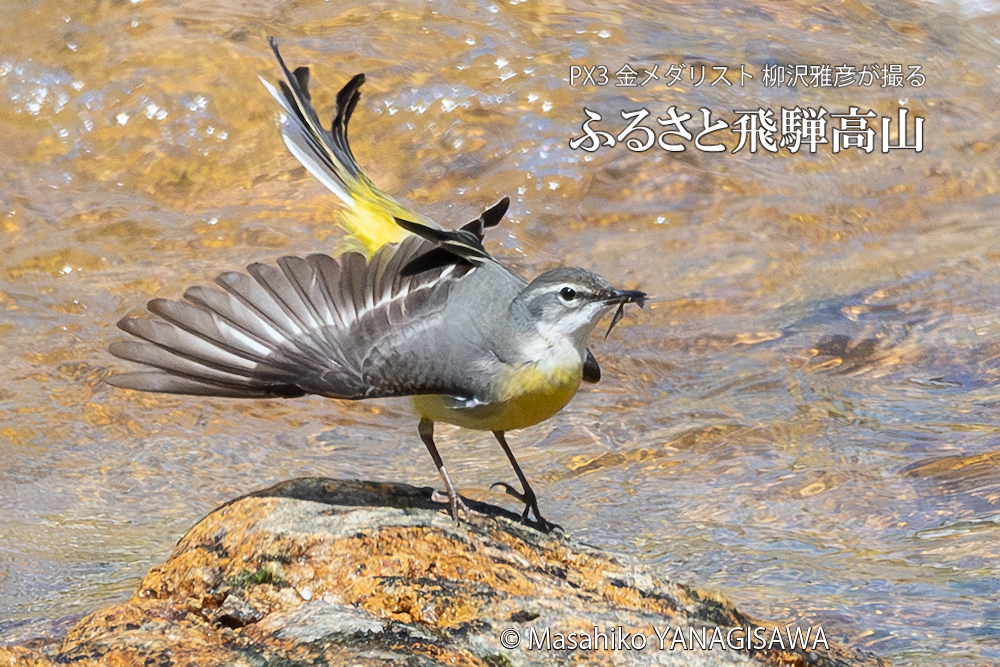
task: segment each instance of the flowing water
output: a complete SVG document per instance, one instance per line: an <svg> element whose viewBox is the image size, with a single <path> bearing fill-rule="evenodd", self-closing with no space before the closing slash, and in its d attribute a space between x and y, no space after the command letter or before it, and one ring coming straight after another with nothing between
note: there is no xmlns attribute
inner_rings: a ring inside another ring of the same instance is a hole
<svg viewBox="0 0 1000 667"><path fill-rule="evenodd" d="M186 287L255 261L338 249L334 198L290 158L277 133L276 106L256 78L278 76L265 36L278 35L290 65L313 65L314 99L326 119L339 86L358 71L369 75L353 123L354 152L375 182L449 227L464 223L504 195L513 197L508 219L486 239L490 252L529 276L560 262L592 268L623 288L640 288L660 298L641 312L633 307L608 339L592 340L605 375L556 418L508 437L549 515L580 540L636 555L666 576L720 591L756 617L822 626L829 638L905 664L996 664L1000 659L1000 290L998 207L1000 9L991 4L718 2L595 4L574 0L343 2L27 0L0 6L0 165L0 337L0 635L8 642L59 629L80 614L124 598L202 515L236 495L296 476L321 475L437 484L405 401L346 404L317 398L251 402L146 395L111 389L102 379L123 365L106 353L118 320L155 296L178 297ZM490 435L442 428L441 451L464 494L507 504L489 484L514 477ZM794 108L826 118L828 131L864 122L875 130L871 153L841 141L768 150L771 135L746 132ZM684 151L636 150L650 135L620 114L648 110L638 123L660 137L671 106L693 136L661 135ZM823 64L853 66L860 79L843 87L821 79L788 81ZM723 152L697 150L703 109L732 126L700 138ZM603 118L589 127L617 136L614 147L585 140L586 108ZM882 148L885 117L890 145L914 145L916 117L923 118L922 149ZM903 86L881 86L882 65L899 65ZM765 85L763 68L788 75L783 86ZM907 109L907 132L899 132L899 108ZM774 110L771 118L736 111Z"/></svg>

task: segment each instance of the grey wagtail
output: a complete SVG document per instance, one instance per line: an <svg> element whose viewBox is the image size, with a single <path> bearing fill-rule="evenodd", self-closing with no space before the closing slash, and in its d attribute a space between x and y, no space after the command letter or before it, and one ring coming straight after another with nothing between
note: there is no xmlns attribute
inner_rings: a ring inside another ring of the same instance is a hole
<svg viewBox="0 0 1000 667"><path fill-rule="evenodd" d="M441 421L471 429L493 431L523 487L520 493L507 483L494 484L525 504L522 520L547 532L557 526L542 518L535 495L507 443L504 432L534 425L555 415L576 393L581 381L598 382L601 370L585 343L601 317L618 305L611 327L621 318L624 303L644 304L644 292L614 289L603 277L581 268L561 267L546 271L529 283L493 259L482 246L485 230L498 224L510 201L505 198L457 231L446 231L382 193L361 171L348 144L347 127L365 77L359 73L338 94L331 130L324 130L310 101L308 67L288 70L273 39L271 45L286 80L275 86L261 80L283 109L281 132L289 151L347 206L341 225L363 248L333 257L323 254L277 259L277 266L255 262L246 272L224 272L215 280L222 290L199 286L187 289L181 302L157 298L147 303L153 319L123 318L117 326L139 339L114 342L109 348L112 355L153 369L112 375L108 381L117 387L143 391L235 398L287 398L313 394L342 400L410 396L419 421L418 431L442 478L453 518L476 516L459 497L433 441L433 423Z"/></svg>

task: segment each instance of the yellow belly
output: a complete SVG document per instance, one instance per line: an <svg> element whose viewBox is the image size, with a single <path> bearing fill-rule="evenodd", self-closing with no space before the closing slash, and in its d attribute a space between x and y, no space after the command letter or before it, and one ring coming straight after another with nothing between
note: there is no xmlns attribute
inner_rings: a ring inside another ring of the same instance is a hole
<svg viewBox="0 0 1000 667"><path fill-rule="evenodd" d="M559 412L575 395L581 380L582 366L577 365L556 370L542 370L534 365L509 370L502 380L503 398L495 402L468 407L456 407L453 397L435 395L413 396L413 405L418 416L435 421L441 421L476 430L506 431L523 428L542 422Z"/></svg>

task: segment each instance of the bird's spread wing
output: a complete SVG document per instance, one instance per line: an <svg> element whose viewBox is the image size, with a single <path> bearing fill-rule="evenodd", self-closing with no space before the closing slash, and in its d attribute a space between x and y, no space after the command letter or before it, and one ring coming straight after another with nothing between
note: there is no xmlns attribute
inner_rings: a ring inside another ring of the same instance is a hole
<svg viewBox="0 0 1000 667"><path fill-rule="evenodd" d="M222 289L191 287L180 301L155 299L147 304L153 319L124 318L118 326L141 340L118 341L109 348L115 356L149 366L152 370L118 374L108 380L115 386L146 391L230 397L290 397L311 393L350 399L421 394L463 394L462 376L432 362L443 343L433 336L453 285L490 258L481 244L485 229L498 224L509 202L502 200L460 230L445 233L427 218L404 207L378 189L361 171L348 144L347 127L365 76L357 75L339 92L331 130L324 130L310 101L308 67L289 71L272 39L272 46L286 79L276 86L263 82L285 112L281 133L290 151L315 176L341 198L348 209L341 223L365 252L350 252L335 258L323 254L278 259L277 265L252 264L245 273L226 272L215 280ZM414 236L396 222L397 217L418 234Z"/></svg>
<svg viewBox="0 0 1000 667"><path fill-rule="evenodd" d="M252 264L247 273L227 272L215 280L222 290L201 286L188 289L182 301L155 299L148 303L151 319L125 318L118 327L142 340L115 342L110 349L114 356L149 366L152 370L113 375L108 381L115 386L145 391L230 397L290 397L311 393L347 399L453 392L446 379L422 368L409 374L405 363L391 370L381 367L393 360L380 351L395 347L399 337L419 337L436 325L452 286L472 269L458 263L404 277L399 269L432 247L426 241L413 236L396 245L383 246L370 260L355 252L335 258L322 254L278 259L277 265Z"/></svg>

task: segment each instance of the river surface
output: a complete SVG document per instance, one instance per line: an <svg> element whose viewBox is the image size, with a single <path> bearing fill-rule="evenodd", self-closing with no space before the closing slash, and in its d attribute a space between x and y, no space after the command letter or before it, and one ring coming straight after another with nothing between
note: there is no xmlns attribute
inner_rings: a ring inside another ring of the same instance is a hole
<svg viewBox="0 0 1000 667"><path fill-rule="evenodd" d="M0 5L0 360L0 637L8 642L57 631L83 613L124 599L195 521L229 498L293 477L319 475L436 485L437 477L405 400L347 403L316 398L247 402L138 394L110 388L103 379L126 366L105 352L122 335L113 324L155 296L174 297L224 271L290 254L339 251L335 201L286 151L278 135L276 106L256 78L279 76L265 37L277 35L290 65L312 65L314 100L328 119L336 91L357 71L369 76L351 126L355 153L375 183L450 228L466 222L504 195L513 197L509 216L486 240L491 253L528 276L560 263L591 267L622 288L641 288L659 299L629 312L609 338L591 341L605 377L545 424L508 435L546 514L579 540L638 556L665 576L719 591L756 617L822 627L830 639L906 665L1000 664L1000 257L999 210L1000 9L996 4L899 2L615 3L509 1L437 2L23 0ZM439 447L463 494L516 506L489 485L514 478L491 435L441 427ZM826 121L815 145L775 145L767 124L785 120ZM703 108L726 128L704 134ZM662 125L672 106L684 125Z"/></svg>

